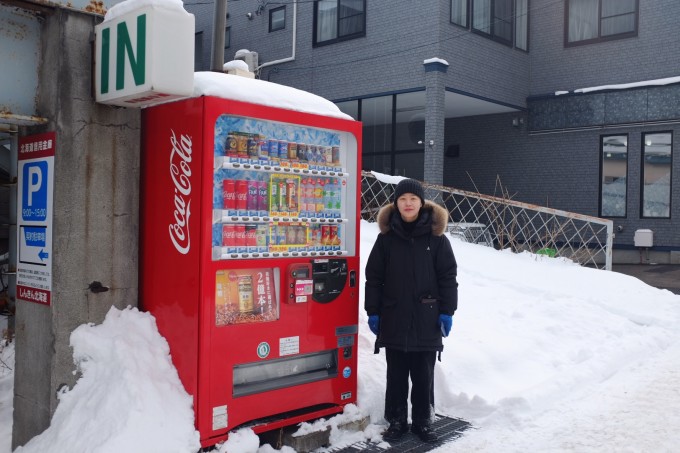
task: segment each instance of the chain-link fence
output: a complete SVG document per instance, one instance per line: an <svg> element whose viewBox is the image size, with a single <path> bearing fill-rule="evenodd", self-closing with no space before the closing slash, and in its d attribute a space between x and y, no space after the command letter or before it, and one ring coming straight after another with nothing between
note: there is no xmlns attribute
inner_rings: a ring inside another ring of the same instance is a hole
<svg viewBox="0 0 680 453"><path fill-rule="evenodd" d="M581 264L612 270L613 221L515 201L509 199L460 190L437 185L423 183L428 199L445 206L449 213L449 233L467 242L479 243L500 249L511 248L514 252L529 251L554 257L565 257ZM362 171L362 218L373 222L380 208L391 200L394 185L377 179L371 172Z"/></svg>

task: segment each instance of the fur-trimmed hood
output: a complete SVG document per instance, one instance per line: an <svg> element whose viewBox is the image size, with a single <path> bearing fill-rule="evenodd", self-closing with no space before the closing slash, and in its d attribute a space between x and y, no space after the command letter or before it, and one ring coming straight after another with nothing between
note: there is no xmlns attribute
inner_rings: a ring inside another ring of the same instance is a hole
<svg viewBox="0 0 680 453"><path fill-rule="evenodd" d="M429 210L432 221L432 234L435 236L442 236L446 231L449 217L447 210L432 201L426 200L421 210ZM394 203L391 203L382 207L379 212L376 219L381 233L386 234L390 229L390 219L393 214L399 215L397 208Z"/></svg>

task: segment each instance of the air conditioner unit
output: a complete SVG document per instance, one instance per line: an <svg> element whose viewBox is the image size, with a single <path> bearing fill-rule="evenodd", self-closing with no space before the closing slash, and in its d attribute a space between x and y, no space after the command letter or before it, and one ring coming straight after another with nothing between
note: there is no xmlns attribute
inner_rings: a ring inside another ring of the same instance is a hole
<svg viewBox="0 0 680 453"><path fill-rule="evenodd" d="M248 64L249 71L254 73L259 65L258 58L258 53L253 51L245 51L241 50L236 53L235 58L237 60L242 60Z"/></svg>

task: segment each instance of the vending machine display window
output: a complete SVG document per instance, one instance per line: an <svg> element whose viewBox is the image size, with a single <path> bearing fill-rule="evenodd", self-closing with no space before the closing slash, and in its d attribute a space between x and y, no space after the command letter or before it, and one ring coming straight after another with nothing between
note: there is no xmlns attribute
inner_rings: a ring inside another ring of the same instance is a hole
<svg viewBox="0 0 680 453"><path fill-rule="evenodd" d="M279 298L277 292L279 280L279 268L260 268L255 269L221 270L216 272L215 313L215 322L217 326L245 323L252 323L274 321L279 319Z"/></svg>
<svg viewBox="0 0 680 453"><path fill-rule="evenodd" d="M342 150L346 146L340 133L334 131L221 114L215 121L213 188L213 260L255 258L273 258L289 256L325 256L354 254L353 241L346 226L349 220L349 213L355 206L348 196L347 185L350 178L347 167L353 164Z"/></svg>

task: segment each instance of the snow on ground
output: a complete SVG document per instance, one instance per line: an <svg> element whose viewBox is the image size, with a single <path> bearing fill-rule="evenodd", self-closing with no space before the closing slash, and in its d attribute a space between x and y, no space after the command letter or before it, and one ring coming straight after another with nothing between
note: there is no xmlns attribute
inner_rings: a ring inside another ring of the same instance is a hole
<svg viewBox="0 0 680 453"><path fill-rule="evenodd" d="M580 267L568 261L524 253L519 255L451 239L459 266L459 307L435 377L437 413L468 419L477 427L456 441L439 448L435 452L601 452L620 451L671 452L680 442L680 324L680 296L651 287L626 275ZM50 428L17 451L123 452L190 452L197 444L197 434L193 428L189 397L178 384L176 372L170 365L166 342L157 333L151 316L133 309L121 311L112 308L102 325L78 327L71 339L82 375L73 389L63 394ZM360 312L358 406L350 406L344 418L370 414L372 423L364 433L344 433L333 427L331 440L335 446L363 439L379 439L384 405L384 353L373 355L374 338ZM10 453L12 373L0 368L0 453ZM240 453L277 451L270 446L258 447L257 436L248 429L234 433L218 452ZM377 226L361 221L361 253L364 261L377 235ZM5 362L13 352L13 347L5 348L0 356ZM301 430L313 429L308 423Z"/></svg>

